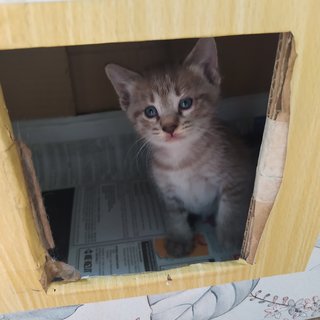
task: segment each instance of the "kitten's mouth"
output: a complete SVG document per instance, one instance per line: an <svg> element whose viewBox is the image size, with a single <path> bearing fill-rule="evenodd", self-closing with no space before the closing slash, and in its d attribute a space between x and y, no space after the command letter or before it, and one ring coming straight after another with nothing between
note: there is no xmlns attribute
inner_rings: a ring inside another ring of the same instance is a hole
<svg viewBox="0 0 320 320"><path fill-rule="evenodd" d="M165 139L166 142L173 142L179 140L180 140L184 137L180 134L176 134L175 133L171 134L166 134Z"/></svg>

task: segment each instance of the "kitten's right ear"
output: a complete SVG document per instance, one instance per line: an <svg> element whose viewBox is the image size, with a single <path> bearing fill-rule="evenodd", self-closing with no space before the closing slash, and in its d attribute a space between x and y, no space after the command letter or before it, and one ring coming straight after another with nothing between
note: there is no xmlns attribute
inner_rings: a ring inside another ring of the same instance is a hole
<svg viewBox="0 0 320 320"><path fill-rule="evenodd" d="M126 112L130 104L130 98L134 82L141 78L141 75L128 69L127 69L115 64L109 64L105 67L105 71L113 86L119 98L121 108Z"/></svg>
<svg viewBox="0 0 320 320"><path fill-rule="evenodd" d="M192 66L200 70L210 83L220 85L220 76L218 70L218 57L216 43L214 38L200 38L197 42L194 47L185 59L183 64L186 66Z"/></svg>

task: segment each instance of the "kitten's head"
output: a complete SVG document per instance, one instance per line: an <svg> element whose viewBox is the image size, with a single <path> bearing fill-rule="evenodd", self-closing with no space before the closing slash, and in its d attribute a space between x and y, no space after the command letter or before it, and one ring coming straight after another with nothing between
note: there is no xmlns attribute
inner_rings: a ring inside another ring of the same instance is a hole
<svg viewBox="0 0 320 320"><path fill-rule="evenodd" d="M200 138L208 128L215 113L215 106L220 92L220 77L218 71L218 62L216 46L213 38L205 38L198 40L195 46L181 65L154 70L141 74L137 73L114 64L107 65L105 70L119 97L121 107L127 114L139 134L153 145L164 146L174 146L178 143L195 141Z"/></svg>

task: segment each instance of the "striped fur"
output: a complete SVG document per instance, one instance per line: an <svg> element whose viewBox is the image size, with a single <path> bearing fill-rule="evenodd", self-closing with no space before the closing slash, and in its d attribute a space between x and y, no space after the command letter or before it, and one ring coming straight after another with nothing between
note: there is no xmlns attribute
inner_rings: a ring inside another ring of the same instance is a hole
<svg viewBox="0 0 320 320"><path fill-rule="evenodd" d="M217 53L214 39L200 39L183 64L150 71L141 75L115 65L107 65L106 71L120 99L120 103L137 131L150 145L152 152L151 170L155 182L167 205L167 224L168 230L167 251L172 255L178 257L189 254L193 247L193 233L187 219L190 212L204 217L216 213L217 234L219 242L226 246L236 245L239 249L242 240L252 187L252 179L253 173L249 162L248 153L244 145L227 130L216 117L216 105L220 90L220 78L218 70ZM179 100L188 97L194 102L189 110L179 110ZM158 110L158 116L150 119L145 116L144 109L152 104ZM165 132L164 127L177 127L172 134Z"/></svg>

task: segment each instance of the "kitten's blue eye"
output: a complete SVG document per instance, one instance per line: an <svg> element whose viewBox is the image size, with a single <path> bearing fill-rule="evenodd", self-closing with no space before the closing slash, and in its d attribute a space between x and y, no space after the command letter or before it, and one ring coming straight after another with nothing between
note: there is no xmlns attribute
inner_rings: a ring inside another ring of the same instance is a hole
<svg viewBox="0 0 320 320"><path fill-rule="evenodd" d="M183 98L185 99L181 99L179 102L179 109L181 110L185 110L189 109L192 105L193 101L192 98Z"/></svg>
<svg viewBox="0 0 320 320"><path fill-rule="evenodd" d="M158 112L156 108L153 106L149 106L145 108L144 112L147 118L153 118L158 116Z"/></svg>

